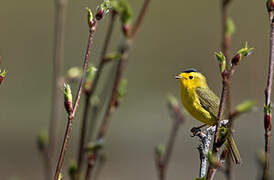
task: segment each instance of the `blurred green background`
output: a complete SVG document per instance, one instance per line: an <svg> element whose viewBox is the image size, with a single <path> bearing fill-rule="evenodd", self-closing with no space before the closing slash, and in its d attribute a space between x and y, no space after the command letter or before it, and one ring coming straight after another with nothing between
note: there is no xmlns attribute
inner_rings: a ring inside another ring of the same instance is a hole
<svg viewBox="0 0 274 180"><path fill-rule="evenodd" d="M157 179L153 153L155 145L166 142L171 125L171 121L166 106L166 94L171 93L179 97L179 85L173 76L182 70L192 67L196 68L207 76L209 84L216 93L220 94L221 84L217 62L212 52L220 50L221 33L220 6L219 0L205 1L182 1L178 0L168 1L152 0L148 13L138 35L131 52L124 76L128 79L128 92L121 105L113 116L106 147L108 159L100 178L107 180L122 180ZM7 69L8 75L4 82L0 87L0 117L1 121L0 130L0 173L1 179L11 179L17 176L19 180L33 179L43 179L43 172L42 159L36 147L36 137L42 128L47 128L50 115L52 76L52 56L54 13L54 1L37 1L33 0L21 1L14 1L2 0L0 4L0 54L3 58L1 68ZM255 53L246 59L238 68L233 79L232 96L233 106L246 99L252 99L257 101L258 107L256 111L243 116L236 122L235 135L244 163L236 168L236 179L254 179L258 177L257 163L255 159L255 153L264 147L263 111L264 91L266 80L269 44L268 39L269 30L268 19L264 1L240 1L234 0L229 8L229 12L236 25L236 33L232 40L231 55L248 41L251 46L255 47ZM95 8L101 1L82 1L68 0L68 5L65 35L65 69L82 64L88 36L85 7ZM168 179L192 179L198 176L199 157L197 149L198 139L190 137L190 128L201 124L189 116L180 131L168 171ZM109 18L101 21L96 33L95 45L92 51L90 62L97 63ZM65 164L75 157L78 144L79 124L83 107L81 104L75 122ZM59 152L66 122L64 109L63 117L58 124L58 152ZM117 23L111 45L113 51L121 41L120 27ZM135 16L142 5L142 0L136 1L130 0ZM271 166L274 162L274 154L272 149ZM222 174L218 173L218 179L224 179ZM111 71L112 66L108 66L107 70Z"/></svg>

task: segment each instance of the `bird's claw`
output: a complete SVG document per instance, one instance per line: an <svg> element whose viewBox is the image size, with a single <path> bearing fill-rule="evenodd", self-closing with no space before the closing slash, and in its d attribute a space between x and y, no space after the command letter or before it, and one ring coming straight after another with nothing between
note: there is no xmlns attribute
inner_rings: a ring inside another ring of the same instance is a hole
<svg viewBox="0 0 274 180"><path fill-rule="evenodd" d="M199 127L194 127L190 130L192 134L191 137L197 136L201 131L201 128Z"/></svg>

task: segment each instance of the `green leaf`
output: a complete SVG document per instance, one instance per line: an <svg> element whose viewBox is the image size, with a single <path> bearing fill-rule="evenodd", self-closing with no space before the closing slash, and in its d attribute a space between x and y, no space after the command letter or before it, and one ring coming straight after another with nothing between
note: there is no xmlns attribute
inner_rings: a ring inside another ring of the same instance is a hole
<svg viewBox="0 0 274 180"><path fill-rule="evenodd" d="M72 102L72 94L71 89L69 84L64 83L64 93L65 101L73 103Z"/></svg>
<svg viewBox="0 0 274 180"><path fill-rule="evenodd" d="M155 155L160 159L162 159L165 153L166 149L165 145L161 144L158 144L155 148Z"/></svg>
<svg viewBox="0 0 274 180"><path fill-rule="evenodd" d="M241 49L236 53L238 54L242 54L243 56L247 56L251 54L254 49L255 48L249 48L248 46L248 42L246 42L245 45L245 47Z"/></svg>
<svg viewBox="0 0 274 180"><path fill-rule="evenodd" d="M251 100L247 100L240 103L240 104L236 106L236 111L242 113L246 112L252 109L256 104L256 102Z"/></svg>
<svg viewBox="0 0 274 180"><path fill-rule="evenodd" d="M126 0L112 0L111 3L111 5L115 11L119 14L121 23L124 24L130 24L130 23L132 19L132 12L131 8L129 4Z"/></svg>
<svg viewBox="0 0 274 180"><path fill-rule="evenodd" d="M223 73L225 71L226 67L226 58L222 52L220 51L221 52L216 52L214 53L219 63L220 72Z"/></svg>
<svg viewBox="0 0 274 180"><path fill-rule="evenodd" d="M76 175L77 173L77 165L75 161L73 160L71 160L69 166L69 174L72 180Z"/></svg>
<svg viewBox="0 0 274 180"><path fill-rule="evenodd" d="M88 24L91 26L94 22L93 14L92 13L91 8L90 10L87 6L86 8L88 15L87 14L88 20Z"/></svg>
<svg viewBox="0 0 274 180"><path fill-rule="evenodd" d="M38 148L41 150L43 150L47 147L48 143L48 132L45 130L41 130L41 131L37 139Z"/></svg>

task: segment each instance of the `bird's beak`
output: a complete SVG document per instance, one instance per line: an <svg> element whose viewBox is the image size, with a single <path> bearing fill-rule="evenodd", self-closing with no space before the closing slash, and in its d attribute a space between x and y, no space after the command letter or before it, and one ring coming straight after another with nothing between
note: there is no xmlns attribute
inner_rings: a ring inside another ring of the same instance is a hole
<svg viewBox="0 0 274 180"><path fill-rule="evenodd" d="M174 79L182 79L182 76L178 75L174 77L176 78Z"/></svg>

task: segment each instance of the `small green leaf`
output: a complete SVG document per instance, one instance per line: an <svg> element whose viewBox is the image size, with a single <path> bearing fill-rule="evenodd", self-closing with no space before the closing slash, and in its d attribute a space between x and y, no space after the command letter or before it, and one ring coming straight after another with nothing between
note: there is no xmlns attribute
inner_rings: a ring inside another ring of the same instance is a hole
<svg viewBox="0 0 274 180"><path fill-rule="evenodd" d="M5 77L7 73L5 69L2 71L0 69L0 75L1 77Z"/></svg>
<svg viewBox="0 0 274 180"><path fill-rule="evenodd" d="M64 83L64 93L65 101L67 101L72 102L72 94L71 89L69 84Z"/></svg>
<svg viewBox="0 0 274 180"><path fill-rule="evenodd" d="M107 62L112 60L116 60L121 58L122 54L118 52L110 52L112 53L108 53L104 58L105 61Z"/></svg>
<svg viewBox="0 0 274 180"><path fill-rule="evenodd" d="M119 14L121 23L124 24L130 24L130 23L132 19L132 12L131 8L129 4L126 0L112 0L111 3L112 6L114 10L115 11Z"/></svg>
<svg viewBox="0 0 274 180"><path fill-rule="evenodd" d="M72 180L73 179L74 179L75 176L76 178L77 170L77 165L75 161L73 160L71 160L69 166L69 174Z"/></svg>
<svg viewBox="0 0 274 180"><path fill-rule="evenodd" d="M157 158L162 159L165 153L166 149L165 145L161 144L160 144L156 146L155 149L155 154Z"/></svg>
<svg viewBox="0 0 274 180"><path fill-rule="evenodd" d="M94 20L93 15L91 9L90 10L87 6L86 8L87 12L88 24L91 29L94 25Z"/></svg>
<svg viewBox="0 0 274 180"><path fill-rule="evenodd" d="M208 153L208 157L209 163L213 165L213 166L217 166L218 162L218 160L217 156L210 151Z"/></svg>
<svg viewBox="0 0 274 180"><path fill-rule="evenodd" d="M85 82L84 88L85 86L85 91L88 92L91 90L93 81L97 71L97 68L93 65L92 64L88 67L87 72Z"/></svg>
<svg viewBox="0 0 274 180"><path fill-rule="evenodd" d="M78 79L82 76L82 72L81 68L77 67L74 67L70 68L67 72L67 78L70 80L74 80Z"/></svg>
<svg viewBox="0 0 274 180"><path fill-rule="evenodd" d="M242 113L246 112L252 109L256 104L256 102L251 100L247 100L240 103L240 104L236 106L236 111Z"/></svg>
<svg viewBox="0 0 274 180"><path fill-rule="evenodd" d="M42 130L39 135L37 139L37 142L39 150L44 151L48 144L48 132L46 130Z"/></svg>
<svg viewBox="0 0 274 180"><path fill-rule="evenodd" d="M222 52L216 52L214 53L219 63L220 72L223 73L225 71L226 67L226 58Z"/></svg>
<svg viewBox="0 0 274 180"><path fill-rule="evenodd" d="M250 48L249 49L248 44L246 41L245 46L245 47L239 50L236 55L232 58L231 63L233 65L238 65L241 60L245 57L251 55L254 49L255 48Z"/></svg>

